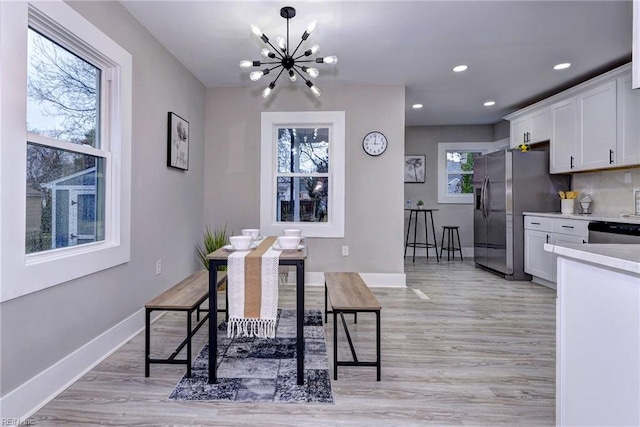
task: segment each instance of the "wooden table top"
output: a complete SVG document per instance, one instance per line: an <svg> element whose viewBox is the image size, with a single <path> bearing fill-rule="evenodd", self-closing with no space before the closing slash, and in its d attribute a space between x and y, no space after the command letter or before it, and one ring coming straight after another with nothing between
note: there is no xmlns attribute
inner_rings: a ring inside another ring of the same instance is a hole
<svg viewBox="0 0 640 427"><path fill-rule="evenodd" d="M305 260L307 257L306 245L303 249L299 250L282 250L279 259L286 260ZM227 260L230 254L234 253L234 251L221 248L207 255L207 259L212 260ZM260 241L260 245L272 245L276 241L277 237L275 236L269 236Z"/></svg>

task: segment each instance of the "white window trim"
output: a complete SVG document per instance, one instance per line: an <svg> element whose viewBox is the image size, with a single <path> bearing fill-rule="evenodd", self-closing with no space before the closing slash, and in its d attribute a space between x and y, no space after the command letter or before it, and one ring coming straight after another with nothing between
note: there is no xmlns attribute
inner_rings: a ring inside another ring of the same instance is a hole
<svg viewBox="0 0 640 427"><path fill-rule="evenodd" d="M447 186L446 155L447 151L478 151L484 154L490 151L493 146L493 142L472 142L466 143L463 142L459 143L438 143L438 204L473 204L473 194L448 194L446 190Z"/></svg>
<svg viewBox="0 0 640 427"><path fill-rule="evenodd" d="M268 235L280 235L285 228L298 228L302 230L304 236L311 237L333 237L340 238L344 237L345 217L345 111L321 111L319 112L263 112L261 118L261 172L260 225L261 233ZM277 152L275 143L277 128L284 126L310 127L325 126L330 126L329 197L329 210L328 215L329 221L325 223L295 222L276 222L275 172Z"/></svg>
<svg viewBox="0 0 640 427"><path fill-rule="evenodd" d="M6 301L130 261L131 160L132 56L62 1L32 3L23 2L0 2L0 124L0 301ZM111 65L107 74L114 96L106 114L110 115L110 129L102 143L111 158L107 163L106 232L104 241L57 249L25 256L26 198L25 194L27 134L25 127L27 74L27 28L30 23L30 16L34 17L38 26L53 23L51 35L47 27L47 35L64 44L77 43L77 47L89 50Z"/></svg>

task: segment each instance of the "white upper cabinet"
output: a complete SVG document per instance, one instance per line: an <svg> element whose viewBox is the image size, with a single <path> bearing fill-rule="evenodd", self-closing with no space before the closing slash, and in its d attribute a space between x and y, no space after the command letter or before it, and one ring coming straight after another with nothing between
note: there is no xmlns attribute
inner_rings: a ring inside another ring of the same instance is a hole
<svg viewBox="0 0 640 427"><path fill-rule="evenodd" d="M632 64L627 64L523 109L504 118L511 121L511 147L515 148L523 142L533 143L550 139L550 173L564 173L588 171L640 165L640 90L632 90Z"/></svg>
<svg viewBox="0 0 640 427"><path fill-rule="evenodd" d="M616 140L616 80L602 84L579 95L578 114L578 119L580 126L579 133L577 169L582 170L602 169L615 166Z"/></svg>
<svg viewBox="0 0 640 427"><path fill-rule="evenodd" d="M616 160L618 166L627 166L640 164L640 90L632 90L632 79L631 74L618 78L617 85L617 109L618 113L617 118L617 145ZM640 58L636 59L640 62Z"/></svg>
<svg viewBox="0 0 640 427"><path fill-rule="evenodd" d="M550 111L548 107L545 107L522 116L513 118L510 123L510 131L511 139L510 148L516 148L523 143L530 144L545 141L550 139Z"/></svg>
<svg viewBox="0 0 640 427"><path fill-rule="evenodd" d="M577 104L575 97L570 99L558 102L550 106L551 120L551 138L550 163L550 173L562 173L575 171L577 167L578 120Z"/></svg>

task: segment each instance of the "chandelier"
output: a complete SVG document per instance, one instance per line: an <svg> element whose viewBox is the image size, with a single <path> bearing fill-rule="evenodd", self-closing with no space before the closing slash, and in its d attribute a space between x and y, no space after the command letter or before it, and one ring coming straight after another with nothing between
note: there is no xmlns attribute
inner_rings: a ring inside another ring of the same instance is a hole
<svg viewBox="0 0 640 427"><path fill-rule="evenodd" d="M337 57L333 55L324 57L310 58L317 53L320 47L316 44L296 56L301 46L317 26L317 20L312 21L308 26L296 48L292 51L289 45L289 20L295 17L296 12L293 7L287 6L280 9L280 14L287 22L286 38L279 36L275 38L276 47L271 43L269 38L255 25L251 26L252 33L258 37L272 49L266 47L261 50L261 54L267 61L256 61L242 60L239 65L244 69L267 66L261 70L250 72L251 81L257 81L266 75L280 69L276 77L262 92L263 98L268 98L272 92L280 76L286 71L290 80L294 83L299 76L317 98L321 95L320 89L304 75L314 79L319 75L319 69L306 65L310 63L318 63L333 64L337 63Z"/></svg>

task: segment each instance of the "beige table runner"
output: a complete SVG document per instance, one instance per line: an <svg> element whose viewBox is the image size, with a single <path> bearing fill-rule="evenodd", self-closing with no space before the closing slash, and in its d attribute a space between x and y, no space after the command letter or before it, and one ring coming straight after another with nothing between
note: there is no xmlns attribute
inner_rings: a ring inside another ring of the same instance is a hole
<svg viewBox="0 0 640 427"><path fill-rule="evenodd" d="M247 251L236 251L228 256L228 282L229 320L227 330L228 337L245 336L250 337L271 338L275 337L275 326L277 314L278 296L278 268L280 251L274 250L272 246L276 239L275 237L266 237L255 250Z"/></svg>

